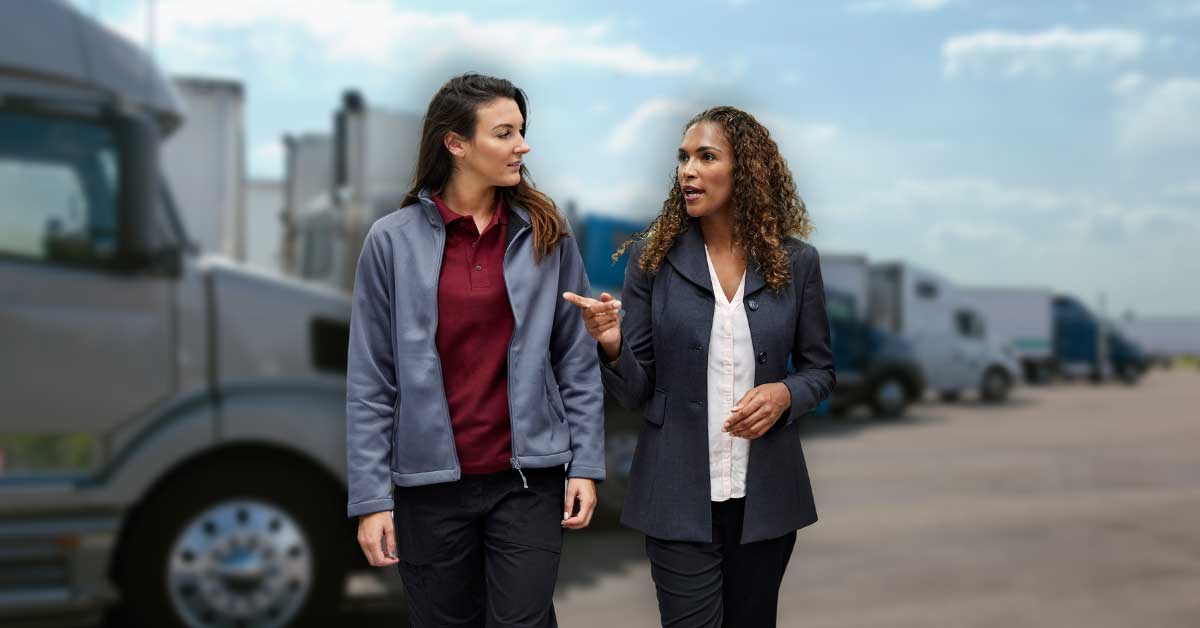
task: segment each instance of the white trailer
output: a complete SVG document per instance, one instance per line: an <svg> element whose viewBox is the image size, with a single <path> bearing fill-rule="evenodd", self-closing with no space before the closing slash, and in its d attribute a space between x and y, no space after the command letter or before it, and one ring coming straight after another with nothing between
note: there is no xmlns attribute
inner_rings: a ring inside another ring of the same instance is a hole
<svg viewBox="0 0 1200 628"><path fill-rule="evenodd" d="M853 297L855 314L860 320L866 318L869 289L869 263L865 255L822 252L820 257L822 276L825 287Z"/></svg>
<svg viewBox="0 0 1200 628"><path fill-rule="evenodd" d="M1041 287L995 286L971 286L962 288L964 296L984 318L987 326L987 335L992 343L1007 351L1020 362L1026 382L1039 383L1047 381L1054 368L1054 349L1053 290Z"/></svg>
<svg viewBox="0 0 1200 628"><path fill-rule="evenodd" d="M163 143L162 167L185 227L201 250L241 261L245 259L245 194L244 91L240 82L232 80L181 76L172 78L174 86L183 101L187 124Z"/></svg>
<svg viewBox="0 0 1200 628"><path fill-rule="evenodd" d="M1184 356L1200 357L1200 317L1147 317L1127 318L1116 322L1116 326L1122 335L1139 344L1146 353L1158 359L1167 359Z"/></svg>
<svg viewBox="0 0 1200 628"><path fill-rule="evenodd" d="M947 400L957 399L963 390L977 390L984 401L1003 401L1018 380L1019 368L1015 360L988 341L984 321L958 286L934 272L902 263L887 263L870 266L868 316L871 323L901 336L910 342L926 376L928 386Z"/></svg>
<svg viewBox="0 0 1200 628"><path fill-rule="evenodd" d="M283 211L283 185L280 180L252 179L247 182L245 205L246 212L245 225L245 264L276 273L282 273Z"/></svg>
<svg viewBox="0 0 1200 628"><path fill-rule="evenodd" d="M304 234L299 230L300 218L312 207L330 206L333 187L334 161L333 136L326 134L306 133L299 135L287 135L283 138L285 155L285 172L283 196L284 229L282 257L284 273L302 276L301 257Z"/></svg>
<svg viewBox="0 0 1200 628"><path fill-rule="evenodd" d="M421 115L368 107L360 93L352 90L344 94L342 106L335 115L336 124L333 147L333 177L331 193L323 198L318 196L294 217L297 234L296 269L299 276L349 292L352 288L356 262L368 228L377 219L398 208L412 183L421 129Z"/></svg>

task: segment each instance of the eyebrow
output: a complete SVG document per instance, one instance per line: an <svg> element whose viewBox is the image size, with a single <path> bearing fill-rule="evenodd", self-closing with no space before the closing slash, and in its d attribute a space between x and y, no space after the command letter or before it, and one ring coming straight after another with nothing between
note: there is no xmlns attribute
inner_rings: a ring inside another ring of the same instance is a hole
<svg viewBox="0 0 1200 628"><path fill-rule="evenodd" d="M508 127L509 129L516 128L514 124L508 123L502 123L504 124L500 124L493 127L493 130L495 130Z"/></svg>
<svg viewBox="0 0 1200 628"><path fill-rule="evenodd" d="M715 147L709 146L701 146L696 149L697 152L709 150L709 151L722 152L721 149ZM687 153L686 148L681 147L677 150L682 153Z"/></svg>

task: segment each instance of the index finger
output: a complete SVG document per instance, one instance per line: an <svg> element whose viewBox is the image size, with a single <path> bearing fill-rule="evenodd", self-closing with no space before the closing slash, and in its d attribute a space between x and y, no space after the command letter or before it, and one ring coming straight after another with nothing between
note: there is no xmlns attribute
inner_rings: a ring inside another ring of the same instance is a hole
<svg viewBox="0 0 1200 628"><path fill-rule="evenodd" d="M581 308L586 308L597 302L593 299L587 298L572 292L568 291L562 294L562 297L567 301Z"/></svg>

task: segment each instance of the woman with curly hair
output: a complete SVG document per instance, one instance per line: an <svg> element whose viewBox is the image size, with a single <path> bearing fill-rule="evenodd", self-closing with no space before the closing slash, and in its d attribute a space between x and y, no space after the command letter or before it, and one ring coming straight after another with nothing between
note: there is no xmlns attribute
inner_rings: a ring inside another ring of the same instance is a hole
<svg viewBox="0 0 1200 628"><path fill-rule="evenodd" d="M816 521L814 501L800 443L797 419L815 408L834 388L835 378L818 252L802 240L813 228L785 162L766 128L750 115L733 107L717 107L700 113L687 124L679 150L676 176L661 212L646 231L625 244L614 258L633 243L623 287L623 304L604 293L598 301L567 292L564 297L579 307L588 331L599 343L604 388L629 410L644 410L621 520L644 533L663 626L761 628L775 625L779 588L798 530Z"/></svg>

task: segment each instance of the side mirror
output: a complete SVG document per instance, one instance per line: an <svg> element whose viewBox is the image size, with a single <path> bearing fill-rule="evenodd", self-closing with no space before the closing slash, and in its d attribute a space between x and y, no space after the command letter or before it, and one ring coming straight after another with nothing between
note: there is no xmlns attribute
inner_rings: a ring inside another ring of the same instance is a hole
<svg viewBox="0 0 1200 628"><path fill-rule="evenodd" d="M118 238L120 250L117 263L122 269L135 270L157 262L162 253L155 244L154 231L158 203L159 137L156 125L150 118L139 114L123 112L116 118L117 141L119 149L118 162L119 177L117 199L119 209Z"/></svg>

